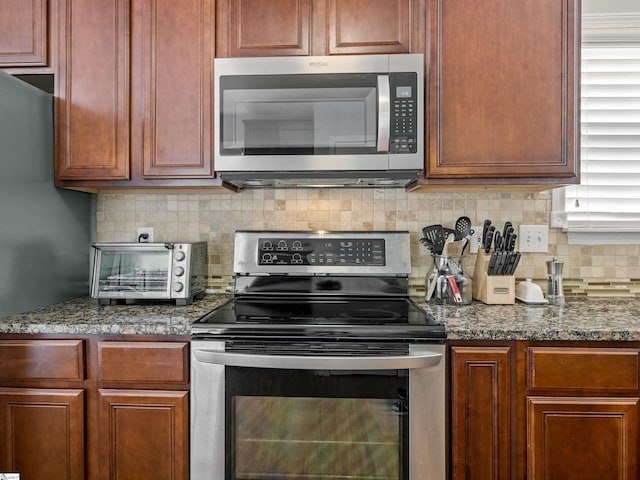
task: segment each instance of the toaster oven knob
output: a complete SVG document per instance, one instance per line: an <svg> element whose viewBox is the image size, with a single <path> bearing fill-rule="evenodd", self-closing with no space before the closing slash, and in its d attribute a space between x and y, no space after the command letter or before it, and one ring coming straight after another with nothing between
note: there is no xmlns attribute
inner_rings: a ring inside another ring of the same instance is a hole
<svg viewBox="0 0 640 480"><path fill-rule="evenodd" d="M179 277L180 276L184 275L185 271L183 267L179 266L176 266L173 271L174 275Z"/></svg>
<svg viewBox="0 0 640 480"><path fill-rule="evenodd" d="M176 292L181 292L184 288L184 286L182 282L175 282L173 286L173 290Z"/></svg>
<svg viewBox="0 0 640 480"><path fill-rule="evenodd" d="M185 253L182 251L176 251L174 255L175 260L180 261L184 260L185 258Z"/></svg>

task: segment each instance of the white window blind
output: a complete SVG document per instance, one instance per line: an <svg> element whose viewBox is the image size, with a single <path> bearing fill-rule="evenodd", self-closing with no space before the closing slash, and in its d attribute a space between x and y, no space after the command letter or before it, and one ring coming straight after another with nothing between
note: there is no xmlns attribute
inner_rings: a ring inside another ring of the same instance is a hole
<svg viewBox="0 0 640 480"><path fill-rule="evenodd" d="M629 28L629 22L637 20L626 18L624 28L604 28L599 24L591 29L587 27L583 31L581 91L581 184L564 189L567 231L572 232L640 232L640 28Z"/></svg>

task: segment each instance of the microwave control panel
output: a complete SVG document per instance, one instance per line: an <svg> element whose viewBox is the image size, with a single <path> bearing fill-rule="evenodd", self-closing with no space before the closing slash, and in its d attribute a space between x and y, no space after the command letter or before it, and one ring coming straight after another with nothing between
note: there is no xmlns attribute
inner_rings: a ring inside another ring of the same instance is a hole
<svg viewBox="0 0 640 480"><path fill-rule="evenodd" d="M389 149L390 153L417 153L417 129L418 123L417 86L417 77L415 73L391 73L390 78L391 110L391 126L390 145Z"/></svg>

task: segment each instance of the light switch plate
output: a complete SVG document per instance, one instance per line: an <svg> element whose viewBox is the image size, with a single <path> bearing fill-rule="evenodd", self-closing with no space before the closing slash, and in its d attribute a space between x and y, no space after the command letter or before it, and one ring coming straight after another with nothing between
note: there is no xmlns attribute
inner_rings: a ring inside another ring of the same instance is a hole
<svg viewBox="0 0 640 480"><path fill-rule="evenodd" d="M548 253L548 247L549 225L520 225L519 235L518 238L519 246L518 250L521 252L527 252Z"/></svg>

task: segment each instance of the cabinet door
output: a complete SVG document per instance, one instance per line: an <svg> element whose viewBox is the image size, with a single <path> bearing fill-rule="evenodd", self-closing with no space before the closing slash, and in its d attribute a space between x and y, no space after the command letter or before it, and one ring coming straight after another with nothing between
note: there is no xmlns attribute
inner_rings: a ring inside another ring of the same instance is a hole
<svg viewBox="0 0 640 480"><path fill-rule="evenodd" d="M214 4L213 0L184 0L177 2L150 0L133 0L132 32L132 146L133 176L144 178L213 178L212 124Z"/></svg>
<svg viewBox="0 0 640 480"><path fill-rule="evenodd" d="M130 70L129 55L130 9L129 0L103 0L99 2L88 0L60 0L57 12L57 42L58 64L56 80L56 180L109 179L128 179L130 164L130 95L129 86Z"/></svg>
<svg viewBox="0 0 640 480"><path fill-rule="evenodd" d="M284 56L289 55L310 55L311 0L225 0L218 2L217 26L218 38L217 57Z"/></svg>
<svg viewBox="0 0 640 480"><path fill-rule="evenodd" d="M327 30L329 34L328 45L328 54L339 54L408 53L412 52L412 21L418 14L413 7L419 3L412 0L328 0Z"/></svg>
<svg viewBox="0 0 640 480"><path fill-rule="evenodd" d="M100 479L105 480L179 480L188 478L188 392L154 391L99 390Z"/></svg>
<svg viewBox="0 0 640 480"><path fill-rule="evenodd" d="M512 178L531 179L529 183L534 183L543 177L560 179L554 183L578 183L578 177L576 112L578 108L576 81L579 70L579 46L580 24L578 0L495 0L480 2L473 0L431 1L429 11L430 37L427 134L427 178Z"/></svg>
<svg viewBox="0 0 640 480"><path fill-rule="evenodd" d="M82 390L23 389L17 388L0 388L0 472L13 472L20 473L22 478L32 480L59 479L84 480L84 394Z"/></svg>
<svg viewBox="0 0 640 480"><path fill-rule="evenodd" d="M527 478L531 480L589 480L618 479L633 480L638 478L638 398L542 397L529 397L527 404L528 457L527 462L528 474Z"/></svg>
<svg viewBox="0 0 640 480"><path fill-rule="evenodd" d="M0 67L41 66L46 66L48 62L48 47L47 0L1 0L0 5Z"/></svg>
<svg viewBox="0 0 640 480"><path fill-rule="evenodd" d="M511 365L509 347L451 347L451 393L452 399L451 422L452 454L452 478L456 480L468 479L483 480L510 479L510 467Z"/></svg>

